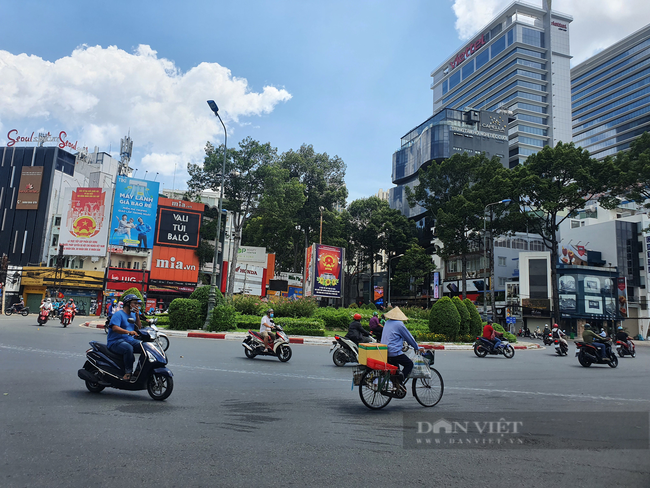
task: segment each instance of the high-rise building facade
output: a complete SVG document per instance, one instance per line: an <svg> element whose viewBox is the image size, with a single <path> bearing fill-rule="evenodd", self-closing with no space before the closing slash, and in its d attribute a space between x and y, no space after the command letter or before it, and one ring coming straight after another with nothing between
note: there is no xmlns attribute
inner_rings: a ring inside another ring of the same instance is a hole
<svg viewBox="0 0 650 488"><path fill-rule="evenodd" d="M434 114L444 107L465 110L473 109L490 111L507 110L512 112L512 120L508 125L509 150L507 156L507 166L512 168L545 146L571 141L571 105L569 27L573 17L550 10L550 1L545 1L542 8L517 2L510 5L481 30L477 36L432 71L433 108Z"/></svg>
<svg viewBox="0 0 650 488"><path fill-rule="evenodd" d="M629 148L631 143L643 133L650 130L650 24L573 68L571 72L571 93L573 124L573 139L576 144L586 149L597 159L602 159L608 156Z"/></svg>

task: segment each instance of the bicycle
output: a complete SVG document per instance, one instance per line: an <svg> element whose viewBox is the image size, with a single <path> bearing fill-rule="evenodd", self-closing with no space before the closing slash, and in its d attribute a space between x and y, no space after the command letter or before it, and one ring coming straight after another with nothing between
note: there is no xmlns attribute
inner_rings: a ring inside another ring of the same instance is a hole
<svg viewBox="0 0 650 488"><path fill-rule="evenodd" d="M385 407L394 398L402 399L407 395L406 383L412 378L412 394L423 407L432 407L439 403L444 393L444 382L439 372L432 367L433 359L428 360L430 375L426 377L408 377L403 384L399 381L402 376L399 372L399 368L384 362L374 360L369 358L367 366L358 366L352 383L359 386L359 394L362 402L370 409L377 410Z"/></svg>

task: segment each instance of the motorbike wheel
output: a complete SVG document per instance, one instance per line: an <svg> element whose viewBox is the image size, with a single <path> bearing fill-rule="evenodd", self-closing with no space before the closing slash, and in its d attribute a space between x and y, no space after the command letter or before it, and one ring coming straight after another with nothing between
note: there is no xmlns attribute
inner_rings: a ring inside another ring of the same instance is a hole
<svg viewBox="0 0 650 488"><path fill-rule="evenodd" d="M66 318L63 322L63 327L66 328L68 324L69 323L67 319Z"/></svg>
<svg viewBox="0 0 650 488"><path fill-rule="evenodd" d="M584 367L590 367L591 363L585 356L581 351L578 356L578 360L580 364Z"/></svg>
<svg viewBox="0 0 650 488"><path fill-rule="evenodd" d="M441 399L444 392L444 382L439 372L435 368L430 368L432 374L431 378L417 378L413 379L412 388L413 395L420 404L425 407L434 407Z"/></svg>
<svg viewBox="0 0 650 488"><path fill-rule="evenodd" d="M253 351L248 350L250 349L245 348L244 347L245 354L247 358L252 359L258 355Z"/></svg>
<svg viewBox="0 0 650 488"><path fill-rule="evenodd" d="M618 351L618 355L622 358L624 357L624 355L622 351Z"/></svg>
<svg viewBox="0 0 650 488"><path fill-rule="evenodd" d="M104 390L105 387L101 385L97 382L93 382L85 381L85 385L89 392L94 393L98 393Z"/></svg>
<svg viewBox="0 0 650 488"><path fill-rule="evenodd" d="M333 361L336 366L341 367L345 365L348 361L348 359L346 353L340 348L336 348L332 356Z"/></svg>
<svg viewBox="0 0 650 488"><path fill-rule="evenodd" d="M371 409L377 410L383 408L391 401L392 397L385 395L385 389L379 390L377 388L377 383L383 382L383 373L376 370L367 370L361 378L359 386L359 395L364 405Z"/></svg>
<svg viewBox="0 0 650 488"><path fill-rule="evenodd" d="M503 355L507 358L509 359L514 357L515 353L514 347L509 344L504 348L503 349Z"/></svg>
<svg viewBox="0 0 650 488"><path fill-rule="evenodd" d="M479 344L474 346L474 352L477 357L482 358L487 356L488 352L488 350L484 347Z"/></svg>
<svg viewBox="0 0 650 488"><path fill-rule="evenodd" d="M7 308L5 311L5 315L7 316L11 316L13 312L14 311L10 308Z"/></svg>
<svg viewBox="0 0 650 488"><path fill-rule="evenodd" d="M616 368L618 365L618 359L615 354L611 354L610 356L610 360L608 364L611 368Z"/></svg>
<svg viewBox="0 0 650 488"><path fill-rule="evenodd" d="M104 325L104 330L107 335L109 332L109 325L107 324Z"/></svg>
<svg viewBox="0 0 650 488"><path fill-rule="evenodd" d="M24 308L21 312L22 317L23 316L27 316L29 315L29 311L25 309Z"/></svg>
<svg viewBox="0 0 650 488"><path fill-rule="evenodd" d="M170 396L173 390L173 379L174 378L155 373L149 377L147 384L147 390L152 399L159 401L164 400Z"/></svg>
<svg viewBox="0 0 650 488"><path fill-rule="evenodd" d="M292 355L292 351L290 347L285 345L278 347L278 349L277 354L278 358L281 362L285 362L289 361Z"/></svg>
<svg viewBox="0 0 650 488"><path fill-rule="evenodd" d="M634 357L635 359L636 353L635 351L631 351L630 354L630 355L633 359Z"/></svg>
<svg viewBox="0 0 650 488"><path fill-rule="evenodd" d="M168 337L164 335L158 335L158 339L163 351L167 351L168 348L170 343Z"/></svg>

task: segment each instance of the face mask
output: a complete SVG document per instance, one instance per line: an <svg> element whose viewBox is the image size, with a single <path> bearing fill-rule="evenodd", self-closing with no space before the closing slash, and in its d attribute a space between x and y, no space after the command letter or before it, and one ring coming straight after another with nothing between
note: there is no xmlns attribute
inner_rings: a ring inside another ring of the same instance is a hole
<svg viewBox="0 0 650 488"><path fill-rule="evenodd" d="M270 318L273 318L274 316L274 315L272 312L270 315Z"/></svg>

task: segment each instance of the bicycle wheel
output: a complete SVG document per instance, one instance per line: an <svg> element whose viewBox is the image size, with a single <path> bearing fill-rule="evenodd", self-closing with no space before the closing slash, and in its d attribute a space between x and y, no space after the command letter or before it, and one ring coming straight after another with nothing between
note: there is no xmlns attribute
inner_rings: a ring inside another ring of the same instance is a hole
<svg viewBox="0 0 650 488"><path fill-rule="evenodd" d="M425 407L433 407L439 402L443 395L444 389L444 382L439 372L435 369L431 367L431 378L417 378L413 379L412 388L413 395L420 404Z"/></svg>
<svg viewBox="0 0 650 488"><path fill-rule="evenodd" d="M375 370L368 370L362 375L359 387L359 394L362 401L369 409L380 409L386 406L391 401L391 397L384 394L384 393L389 381L385 379L385 373Z"/></svg>

